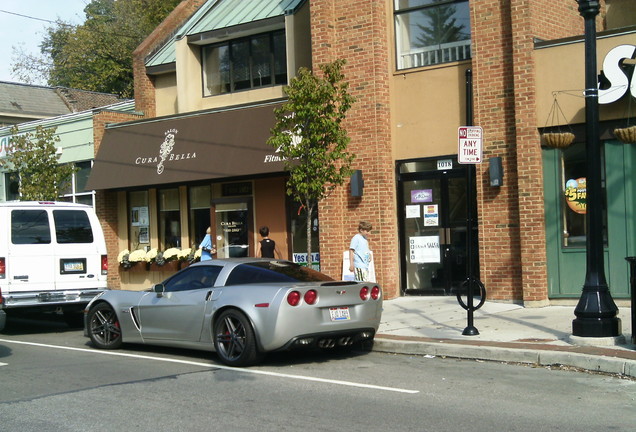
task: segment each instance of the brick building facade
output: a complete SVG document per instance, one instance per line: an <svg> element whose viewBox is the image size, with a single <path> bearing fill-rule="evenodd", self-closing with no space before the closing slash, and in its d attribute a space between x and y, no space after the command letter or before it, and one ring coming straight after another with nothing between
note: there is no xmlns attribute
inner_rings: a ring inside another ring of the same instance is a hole
<svg viewBox="0 0 636 432"><path fill-rule="evenodd" d="M286 34L288 75L290 79L298 66L314 66L340 58L346 59L345 74L356 102L345 123L356 158L352 168L363 171L364 196L352 197L348 185L337 190L319 206L320 265L323 272L341 278L342 256L360 220L369 220L374 226L370 241L374 253L377 278L388 298L412 294L454 294L465 279L467 233L461 222L464 209L473 202L477 212L478 273L493 300L521 302L532 307L558 300L575 300L582 284L580 223L567 213L561 185L578 165L585 138L581 132L583 99L568 98L571 89L583 89L583 22L575 1L553 2L542 0L450 0L446 2L299 0L286 2L291 7L279 16L260 17L259 11L248 11ZM258 32L244 22L231 22L226 28L218 24L221 6L234 0L212 2L185 0L134 53L136 103L146 119L209 113L285 99L281 87L255 89L201 97L201 68L205 71L207 47L225 46L218 34L226 32L230 40L243 40ZM466 70L472 70L473 123L483 128L483 159L502 158L503 185L492 187L488 162L476 165L475 196L466 196L465 165L457 164L457 128L467 123ZM608 216L610 273L619 297L627 297L627 269L617 257L635 253L634 235L633 179L627 174L620 188L608 189L608 207L617 200L627 204L619 223L625 219L622 234L612 233L615 220ZM633 44L636 20L627 2L620 0L602 1L598 21L600 58L619 44ZM152 183L107 188L101 215L107 227L111 256L126 246L126 194L142 187L154 194L163 185ZM619 146L610 130L623 119L630 94L611 106L603 107L601 117L609 159L623 160L621 169L628 173L634 157L632 148ZM561 126L578 130L570 151L545 147L540 133ZM448 30L457 33L453 40L426 42L426 19L436 13L447 18ZM290 256L295 252L289 229L293 211L281 204L273 213L289 221L276 235L288 238ZM552 102L559 100L565 117L560 124L546 124ZM175 184L186 195L191 183ZM626 238L618 249L610 238ZM267 220L256 208L253 220ZM182 218L182 240L188 240L183 234L189 223ZM225 179L209 177L212 187Z"/></svg>

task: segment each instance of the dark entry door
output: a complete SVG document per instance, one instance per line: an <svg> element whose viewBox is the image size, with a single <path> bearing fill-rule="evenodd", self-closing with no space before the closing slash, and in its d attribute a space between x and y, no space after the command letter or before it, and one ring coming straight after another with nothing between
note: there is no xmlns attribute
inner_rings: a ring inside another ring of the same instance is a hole
<svg viewBox="0 0 636 432"><path fill-rule="evenodd" d="M454 169L401 174L399 184L402 214L401 221L401 250L402 292L407 295L452 295L466 278L468 266L467 245L467 191L465 167L460 166ZM477 235L476 230L473 236L474 269L478 269L477 260ZM475 196L470 198L474 216L476 216Z"/></svg>

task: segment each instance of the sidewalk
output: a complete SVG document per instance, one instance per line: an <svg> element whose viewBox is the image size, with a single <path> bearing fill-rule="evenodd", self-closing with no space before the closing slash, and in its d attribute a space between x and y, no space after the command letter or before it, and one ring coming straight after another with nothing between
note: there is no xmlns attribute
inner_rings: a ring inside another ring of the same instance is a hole
<svg viewBox="0 0 636 432"><path fill-rule="evenodd" d="M572 320L576 318L574 314L574 306L551 306L540 308L525 308L519 305L491 302L486 302L481 309L475 311L473 324L480 334L473 336L461 335L467 325L467 313L458 303L455 296L425 297L403 297L384 301L384 308L380 327L376 336L373 350L405 354L440 356L509 362L516 362L540 365L561 365L602 372L620 374L636 378L636 347L630 343L632 334L630 308L618 306L624 340L617 343L611 338L571 338Z"/></svg>

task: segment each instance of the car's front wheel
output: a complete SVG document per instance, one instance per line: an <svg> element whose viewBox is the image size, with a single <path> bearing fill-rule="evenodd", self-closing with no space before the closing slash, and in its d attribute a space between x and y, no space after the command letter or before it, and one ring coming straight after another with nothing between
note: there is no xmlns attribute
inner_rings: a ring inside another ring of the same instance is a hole
<svg viewBox="0 0 636 432"><path fill-rule="evenodd" d="M250 322L244 314L236 310L230 309L221 313L214 325L214 341L215 349L221 361L230 366L238 367L251 365L258 362L262 358L262 354L258 351L255 334Z"/></svg>
<svg viewBox="0 0 636 432"><path fill-rule="evenodd" d="M116 313L109 304L101 303L90 309L87 318L87 328L88 334L93 344L97 347L103 349L117 349L121 347L122 343L122 337L120 325Z"/></svg>

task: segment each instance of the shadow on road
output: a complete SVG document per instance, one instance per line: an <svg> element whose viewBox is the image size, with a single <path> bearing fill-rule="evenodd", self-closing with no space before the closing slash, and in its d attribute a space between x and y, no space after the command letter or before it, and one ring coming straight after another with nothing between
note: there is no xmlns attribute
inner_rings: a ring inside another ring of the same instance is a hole
<svg viewBox="0 0 636 432"><path fill-rule="evenodd" d="M70 327L66 322L62 314L51 313L21 312L11 311L7 315L7 320L5 328L0 334L11 335L16 335L57 333L69 331L76 331L79 327Z"/></svg>

